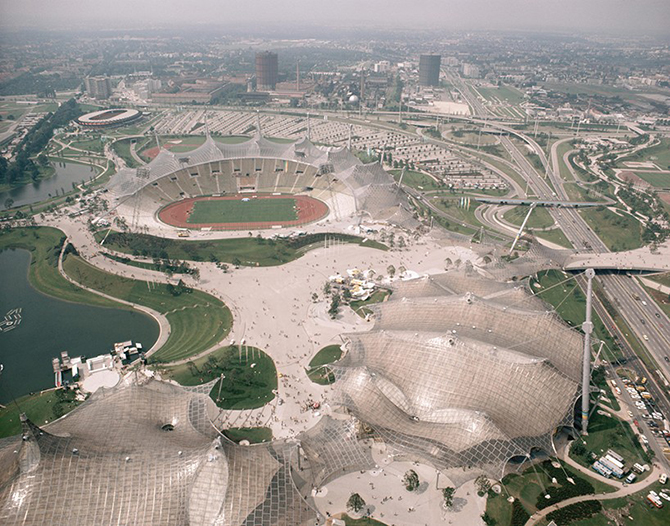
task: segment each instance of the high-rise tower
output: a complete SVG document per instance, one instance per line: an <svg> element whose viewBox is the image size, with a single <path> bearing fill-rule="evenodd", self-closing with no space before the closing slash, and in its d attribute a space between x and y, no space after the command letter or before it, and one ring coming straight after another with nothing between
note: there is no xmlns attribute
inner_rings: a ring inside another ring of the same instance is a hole
<svg viewBox="0 0 670 526"><path fill-rule="evenodd" d="M278 56L276 53L265 51L256 54L255 63L256 69L257 91L267 91L274 90L276 86L278 78Z"/></svg>
<svg viewBox="0 0 670 526"><path fill-rule="evenodd" d="M419 83L423 86L439 86L439 80L441 60L441 56L437 54L423 54L420 56L419 69Z"/></svg>

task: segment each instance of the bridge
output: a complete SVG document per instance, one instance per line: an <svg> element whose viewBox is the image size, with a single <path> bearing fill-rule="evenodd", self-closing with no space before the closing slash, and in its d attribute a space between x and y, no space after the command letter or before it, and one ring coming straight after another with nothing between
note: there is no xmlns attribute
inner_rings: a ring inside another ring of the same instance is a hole
<svg viewBox="0 0 670 526"><path fill-rule="evenodd" d="M621 252L591 253L584 253L574 254L567 257L563 264L564 270L579 270L589 268L605 270L633 270L662 272L666 271L670 271L670 244L665 244L652 251L649 247L645 247L633 250Z"/></svg>
<svg viewBox="0 0 670 526"><path fill-rule="evenodd" d="M601 202L588 202L566 201L558 200L554 201L548 200L540 200L517 198L504 198L482 197L475 197L474 199L479 202L487 204L509 205L536 206L563 208L574 208L595 207L603 205L605 204Z"/></svg>

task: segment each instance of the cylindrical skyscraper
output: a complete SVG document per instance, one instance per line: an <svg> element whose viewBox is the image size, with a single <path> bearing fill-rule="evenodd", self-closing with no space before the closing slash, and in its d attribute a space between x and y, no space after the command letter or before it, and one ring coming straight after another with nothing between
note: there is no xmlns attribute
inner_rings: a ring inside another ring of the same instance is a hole
<svg viewBox="0 0 670 526"><path fill-rule="evenodd" d="M420 56L419 69L419 83L423 86L439 86L439 80L441 60L441 56L437 54L423 54Z"/></svg>
<svg viewBox="0 0 670 526"><path fill-rule="evenodd" d="M274 90L276 86L278 77L278 56L276 53L265 51L256 54L255 63L256 69L257 91L265 91Z"/></svg>

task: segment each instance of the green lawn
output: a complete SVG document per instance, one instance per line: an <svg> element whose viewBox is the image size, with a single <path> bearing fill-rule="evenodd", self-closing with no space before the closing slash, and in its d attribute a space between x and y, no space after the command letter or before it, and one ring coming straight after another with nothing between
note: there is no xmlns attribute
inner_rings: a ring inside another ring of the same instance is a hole
<svg viewBox="0 0 670 526"><path fill-rule="evenodd" d="M324 347L313 357L308 366L307 374L311 381L321 385L326 385L334 383L335 377L329 368L324 366L335 362L341 358L342 352L340 345L335 344Z"/></svg>
<svg viewBox="0 0 670 526"><path fill-rule="evenodd" d="M280 221L292 221L297 219L296 203L294 198L275 198L271 199L252 199L247 201L226 199L206 200L195 200L192 212L188 218L187 222L193 224L226 223L254 223Z"/></svg>
<svg viewBox="0 0 670 526"><path fill-rule="evenodd" d="M670 139L666 138L661 140L660 143L651 147L639 150L632 154L621 159L617 163L617 167L627 169L625 162L636 162L653 161L664 170L670 168Z"/></svg>
<svg viewBox="0 0 670 526"><path fill-rule="evenodd" d="M662 489L669 489L667 484L664 486L659 483L657 483L644 490L634 494L628 497L602 501L603 508L612 512L618 509L623 519L628 523L646 526L664 526L670 523L670 505L667 501L663 500L664 506L661 510L650 505L646 499L650 489L658 493ZM600 515L571 523L572 526L609 526L614 523L607 521L603 515ZM629 515L632 519L628 519Z"/></svg>
<svg viewBox="0 0 670 526"><path fill-rule="evenodd" d="M531 288L540 298L554 307L558 315L571 326L580 328L585 319L585 297L575 280L570 280L560 285L556 285L570 276L558 270L549 270L538 273L538 280L531 280ZM614 349L618 347L597 313L593 312L592 319L594 326L594 333L597 338L605 342L608 349ZM536 287L534 283L539 283L541 288Z"/></svg>
<svg viewBox="0 0 670 526"><path fill-rule="evenodd" d="M267 354L256 348L250 347L228 346L216 350L208 355L178 366L160 366L162 376L174 380L183 385L199 385L224 376L222 386L218 380L210 392L210 396L222 409L250 409L263 406L274 398L273 390L277 389L277 372L273 361Z"/></svg>
<svg viewBox="0 0 670 526"><path fill-rule="evenodd" d="M77 256L69 255L64 263L64 269L69 276L83 285L120 299L146 306L166 315L171 331L166 343L149 358L153 362L168 362L193 356L210 348L225 337L230 330L233 320L230 311L220 300L206 293L196 290L175 295L178 290L171 292L166 284L152 284L115 275L99 270Z"/></svg>
<svg viewBox="0 0 670 526"><path fill-rule="evenodd" d="M28 278L31 285L40 292L62 300L97 306L122 308L127 309L128 307L86 291L68 281L59 274L57 264L59 255L65 236L63 232L54 228L46 227L32 227L28 228L17 228L9 232L4 230L0 231L0 250L11 248L21 248L31 251L31 261L29 269Z"/></svg>
<svg viewBox="0 0 670 526"><path fill-rule="evenodd" d="M273 436L272 429L265 427L254 427L250 428L232 428L221 431L227 438L236 443L240 443L242 440L246 440L251 444L255 444L272 441Z"/></svg>
<svg viewBox="0 0 670 526"><path fill-rule="evenodd" d="M39 426L43 425L67 413L80 404L75 400L73 391L60 390L48 390L38 394L24 396L17 399L16 404L12 403L5 408L0 410L0 438L21 434L20 412L24 412L32 422Z"/></svg>
<svg viewBox="0 0 670 526"><path fill-rule="evenodd" d="M626 214L618 215L603 206L599 206L595 208L582 209L579 212L593 230L611 251L624 251L642 247L644 244L641 237L641 224L635 219Z"/></svg>
<svg viewBox="0 0 670 526"><path fill-rule="evenodd" d="M435 179L421 172L410 170L405 170L405 173L402 179L402 184L418 190L423 190L427 191L439 189L441 187ZM397 170L395 169L390 171L396 181L400 181L400 176L403 170Z"/></svg>
<svg viewBox="0 0 670 526"><path fill-rule="evenodd" d="M371 310L366 308L367 305L383 302L391 293L391 291L384 289L376 289L368 299L361 301L350 301L349 305L359 316L364 318L367 314L371 313Z"/></svg>
<svg viewBox="0 0 670 526"><path fill-rule="evenodd" d="M387 246L372 240L364 241L364 238L345 234L312 234L284 240L274 240L256 237L247 237L207 241L190 241L169 239L140 234L111 232L105 242L105 247L120 252L151 257L196 261L217 261L250 266L275 266L297 259L311 249L321 247L325 238L338 240L342 242L357 244L364 247L387 250ZM105 232L96 233L96 238L99 242L104 237Z"/></svg>
<svg viewBox="0 0 670 526"><path fill-rule="evenodd" d="M617 418L601 415L596 412L592 416L589 423L589 434L585 437L581 437L576 440L586 448L586 452L594 452L598 457L604 454L608 449L612 449L623 457L625 466L629 469L636 463L644 464L648 462L648 458L628 423ZM571 457L583 465L589 467L593 462L586 454L578 456L573 449L570 453ZM577 442L573 447L577 446Z"/></svg>
<svg viewBox="0 0 670 526"><path fill-rule="evenodd" d="M551 230L541 231L533 231L531 228L530 232L535 236L544 239L548 241L559 245L566 248L573 248L572 244L567 238L563 232L560 228L556 228Z"/></svg>
<svg viewBox="0 0 670 526"><path fill-rule="evenodd" d="M88 139L80 140L70 143L71 147L96 153L103 153L103 145L99 137L92 139Z"/></svg>
<svg viewBox="0 0 670 526"><path fill-rule="evenodd" d="M130 152L131 139L124 139L115 141L112 145L112 149L125 161L126 165L130 168L136 168L140 166L140 164L134 158Z"/></svg>
<svg viewBox="0 0 670 526"><path fill-rule="evenodd" d="M572 141L568 141L558 146L557 151L559 172L564 181L570 181L574 180L574 179L570 171L563 160L563 155L574 148ZM553 168L556 169L556 167Z"/></svg>
<svg viewBox="0 0 670 526"><path fill-rule="evenodd" d="M526 224L527 228L546 228L554 225L554 221L547 209L545 207L537 206L532 212ZM516 206L505 213L503 217L508 221L520 227L529 211L529 206Z"/></svg>
<svg viewBox="0 0 670 526"><path fill-rule="evenodd" d="M487 514L496 520L497 526L511 526L512 504L506 500L510 495L516 498L530 515L538 511L538 502L545 506L543 495L547 493L552 496L551 502L558 502L576 495L587 494L591 486L596 493L610 492L616 490L612 486L600 482L575 471L561 461L562 468L553 468L550 462L546 461L527 468L521 473L514 473L506 475L503 479L503 490L500 495L490 493L487 500L486 509ZM565 473L575 481L581 480L578 485L572 485L567 481ZM552 478L556 478L556 483L552 483Z"/></svg>
<svg viewBox="0 0 670 526"><path fill-rule="evenodd" d="M387 526L387 524L376 520L371 518L367 518L355 519L350 517L346 514L343 514L341 517L342 520L344 520L346 526Z"/></svg>
<svg viewBox="0 0 670 526"><path fill-rule="evenodd" d="M670 173L639 172L634 172L636 175L651 185L657 188L666 189L670 188Z"/></svg>

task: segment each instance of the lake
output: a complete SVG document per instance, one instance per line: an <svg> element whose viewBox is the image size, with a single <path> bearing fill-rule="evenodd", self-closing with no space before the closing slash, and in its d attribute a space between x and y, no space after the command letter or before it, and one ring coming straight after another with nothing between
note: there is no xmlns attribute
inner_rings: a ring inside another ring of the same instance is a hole
<svg viewBox="0 0 670 526"><path fill-rule="evenodd" d="M52 177L12 189L6 192L0 193L0 210L5 210L5 202L9 197L14 201L13 205L14 207L37 203L44 200L49 199L50 195L55 196L57 191L60 195L64 189L66 193L72 190L72 183L81 183L82 180L87 181L99 171L92 171L90 166L81 164L74 163L52 162L55 172Z"/></svg>
<svg viewBox="0 0 670 526"><path fill-rule="evenodd" d="M154 319L142 313L121 309L95 307L62 301L43 294L34 289L28 282L28 271L31 254L26 250L5 250L0 253L0 321L12 309L21 308L21 322L15 329L0 333L0 362L5 366L0 376L0 403L4 404L20 396L54 386L54 377L51 360L66 349L71 357L82 356L91 357L108 352L112 349L114 343L127 340L139 341L147 351L158 339L159 327Z"/></svg>

